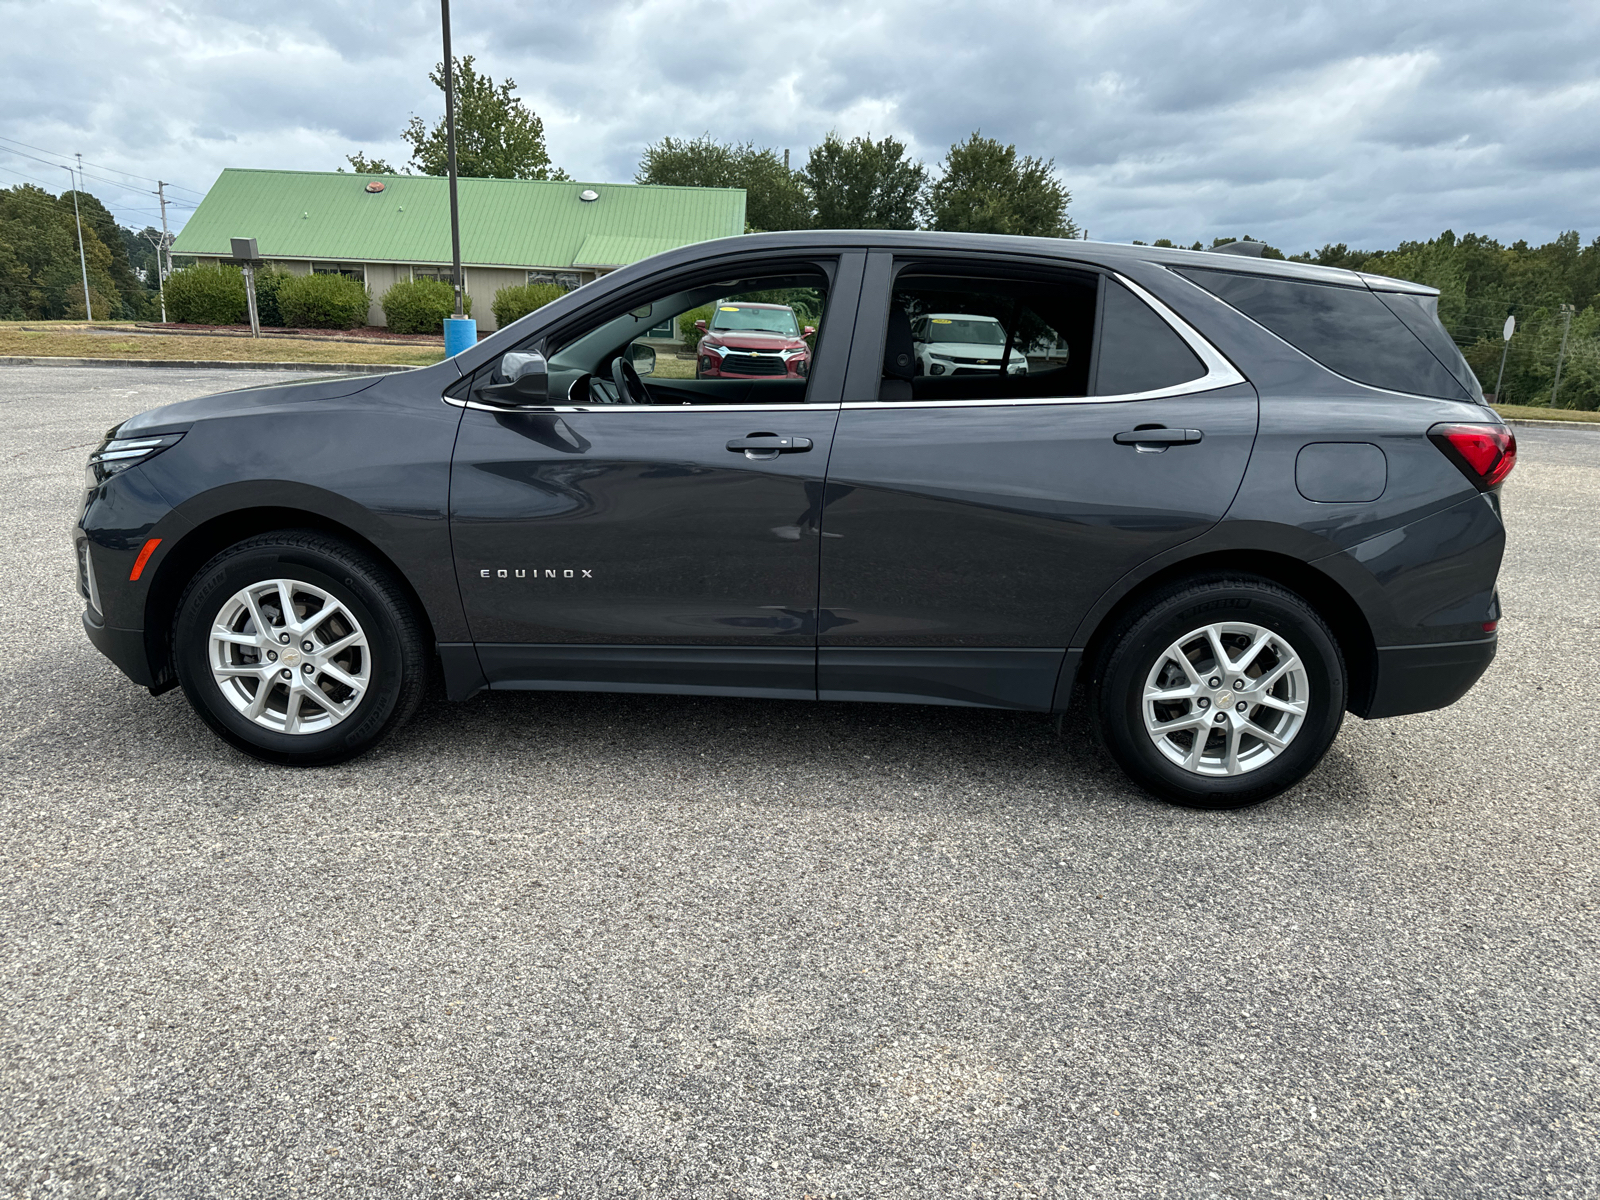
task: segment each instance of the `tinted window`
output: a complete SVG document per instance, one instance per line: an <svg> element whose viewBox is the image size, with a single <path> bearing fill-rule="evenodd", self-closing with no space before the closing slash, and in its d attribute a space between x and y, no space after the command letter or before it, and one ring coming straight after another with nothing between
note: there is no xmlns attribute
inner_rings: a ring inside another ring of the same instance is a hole
<svg viewBox="0 0 1600 1200"><path fill-rule="evenodd" d="M1188 382L1205 375L1205 366L1177 333L1158 314L1121 284L1107 279L1103 296L1104 309L1097 363L1095 395L1115 395L1151 391Z"/></svg>
<svg viewBox="0 0 1600 1200"><path fill-rule="evenodd" d="M1453 399L1465 398L1468 393L1460 382L1376 294L1366 289L1188 268L1181 273L1332 370L1363 383L1392 390Z"/></svg>
<svg viewBox="0 0 1600 1200"><path fill-rule="evenodd" d="M1380 291L1376 293L1385 305L1401 319L1406 325L1428 348L1446 369L1478 400L1483 400L1481 386L1456 345L1437 318L1437 297Z"/></svg>

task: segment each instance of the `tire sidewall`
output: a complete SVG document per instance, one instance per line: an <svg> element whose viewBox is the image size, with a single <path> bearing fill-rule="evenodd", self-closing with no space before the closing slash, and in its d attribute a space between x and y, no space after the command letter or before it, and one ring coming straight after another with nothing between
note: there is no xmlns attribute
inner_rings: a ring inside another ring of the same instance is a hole
<svg viewBox="0 0 1600 1200"><path fill-rule="evenodd" d="M1259 802L1294 784L1317 765L1340 727L1346 699L1346 682L1342 657L1327 628L1308 606L1286 593L1234 583L1213 585L1200 594L1182 594L1155 604L1130 628L1113 653L1104 678L1104 737L1113 755L1135 780L1163 797L1192 807L1233 808ZM1156 658L1183 635L1211 623L1245 621L1266 628L1285 639L1298 654L1307 672L1310 703L1305 720L1286 750L1263 766L1235 777L1198 776L1169 761L1160 751L1144 728L1143 687Z"/></svg>
<svg viewBox="0 0 1600 1200"><path fill-rule="evenodd" d="M190 703L214 730L238 747L259 758L286 763L332 761L352 756L380 737L398 703L402 686L403 641L396 620L368 574L358 566L314 550L285 546L250 547L213 562L185 596L175 625L174 644L177 674ZM236 709L222 692L210 669L209 633L223 605L245 586L272 578L288 578L322 588L348 607L366 635L373 666L367 691L350 715L330 729L308 734L284 734L259 726Z"/></svg>

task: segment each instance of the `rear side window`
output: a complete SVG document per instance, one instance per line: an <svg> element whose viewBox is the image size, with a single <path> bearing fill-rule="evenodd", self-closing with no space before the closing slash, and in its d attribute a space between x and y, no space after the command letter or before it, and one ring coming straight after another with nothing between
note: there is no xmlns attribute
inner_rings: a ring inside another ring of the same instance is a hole
<svg viewBox="0 0 1600 1200"><path fill-rule="evenodd" d="M1376 293L1382 301L1428 348L1441 363L1467 390L1474 400L1483 401L1481 385L1455 343L1437 317L1437 297L1380 291Z"/></svg>
<svg viewBox="0 0 1600 1200"><path fill-rule="evenodd" d="M1469 391L1378 295L1368 289L1189 268L1181 273L1333 371L1360 382L1390 390L1453 399L1469 399Z"/></svg>
<svg viewBox="0 0 1600 1200"><path fill-rule="evenodd" d="M1159 315L1121 284L1107 278L1102 297L1102 319L1094 394L1103 396L1146 392L1186 383L1205 375L1206 367L1184 341Z"/></svg>

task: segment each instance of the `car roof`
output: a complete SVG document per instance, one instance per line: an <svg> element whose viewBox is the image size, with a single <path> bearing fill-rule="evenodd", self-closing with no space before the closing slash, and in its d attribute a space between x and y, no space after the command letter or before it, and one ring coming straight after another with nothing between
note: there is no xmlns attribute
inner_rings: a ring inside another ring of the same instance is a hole
<svg viewBox="0 0 1600 1200"><path fill-rule="evenodd" d="M717 308L736 307L740 309L750 309L777 310L793 312L792 306L765 302L727 301L718 302Z"/></svg>
<svg viewBox="0 0 1600 1200"><path fill-rule="evenodd" d="M955 251L986 255L1044 256L1113 268L1132 262L1152 263L1171 268L1198 268L1334 284L1437 295L1437 289L1425 285L1333 267L1227 253L1070 239L933 231L863 230L805 230L750 234L692 244L636 263L662 269L692 263L721 253L785 251L814 252L828 248L876 248L901 253L924 251Z"/></svg>

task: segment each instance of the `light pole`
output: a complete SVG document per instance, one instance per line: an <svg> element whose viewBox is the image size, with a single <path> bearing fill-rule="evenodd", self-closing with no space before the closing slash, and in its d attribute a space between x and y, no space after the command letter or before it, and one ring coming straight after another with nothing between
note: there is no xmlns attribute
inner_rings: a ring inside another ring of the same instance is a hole
<svg viewBox="0 0 1600 1200"><path fill-rule="evenodd" d="M61 169L66 170L73 181L73 195L75 222L77 226L78 242L86 311L86 321L93 323L92 311L86 265L81 218L79 214L76 176L75 178L71 167L62 166Z"/></svg>
<svg viewBox="0 0 1600 1200"><path fill-rule="evenodd" d="M454 318L444 321L445 349L447 356L452 356L476 344L476 323L464 316L464 281L460 246L453 85L453 63L450 34L449 0L441 0L443 40L447 151L447 167L451 226L452 278L455 302Z"/></svg>
<svg viewBox="0 0 1600 1200"><path fill-rule="evenodd" d="M1567 345L1571 321L1575 308L1570 304L1561 304L1561 310L1564 320L1564 327L1555 372L1550 403L1550 407L1556 408L1565 352Z"/></svg>

